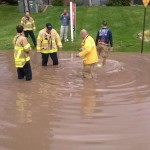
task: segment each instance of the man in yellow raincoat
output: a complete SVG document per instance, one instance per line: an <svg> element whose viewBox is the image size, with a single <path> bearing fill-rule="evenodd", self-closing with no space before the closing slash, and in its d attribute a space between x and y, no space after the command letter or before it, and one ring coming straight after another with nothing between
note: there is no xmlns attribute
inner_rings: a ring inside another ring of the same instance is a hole
<svg viewBox="0 0 150 150"><path fill-rule="evenodd" d="M62 49L62 45L59 34L57 32L54 28L53 30L51 23L47 23L45 28L40 31L37 39L37 52L40 52L42 55L42 66L47 66L48 61L49 57L50 56L53 62L53 65L58 65L58 60L57 53L58 49L60 50Z"/></svg>
<svg viewBox="0 0 150 150"><path fill-rule="evenodd" d="M35 29L36 31L35 23L34 19L31 17L29 12L27 11L26 10L24 17L23 16L21 20L21 24L24 28L24 33L26 38L27 36L27 39L29 34L31 38L35 47L36 47L36 41L34 33Z"/></svg>
<svg viewBox="0 0 150 150"><path fill-rule="evenodd" d="M82 47L82 51L78 54L77 53L77 57L81 57L83 60L83 77L87 78L91 78L93 77L92 74L92 70L96 62L97 64L98 60L98 57L95 43L94 39L90 36L88 34L87 30L83 29L82 29L80 33L80 34L83 39L82 44L81 42Z"/></svg>
<svg viewBox="0 0 150 150"><path fill-rule="evenodd" d="M23 27L22 25L18 25L16 28L17 31L17 35L15 36L13 40L14 48L14 53L15 65L17 69L18 77L18 79L24 79L25 76L26 80L27 81L28 81L32 79L32 73L30 63L30 57L29 52L30 54L31 47L26 37L24 36L23 31Z"/></svg>

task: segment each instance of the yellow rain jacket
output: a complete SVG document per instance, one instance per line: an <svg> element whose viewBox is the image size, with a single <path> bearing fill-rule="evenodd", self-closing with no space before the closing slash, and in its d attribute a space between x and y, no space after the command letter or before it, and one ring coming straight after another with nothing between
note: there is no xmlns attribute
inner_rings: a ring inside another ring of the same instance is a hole
<svg viewBox="0 0 150 150"><path fill-rule="evenodd" d="M54 29L51 30L49 34L48 32L47 34L46 29L47 28L42 29L39 33L37 40L37 51L45 54L57 52L58 47L61 48L62 48L62 44L60 38L60 37L56 30Z"/></svg>
<svg viewBox="0 0 150 150"><path fill-rule="evenodd" d="M17 68L23 68L23 66L24 66L26 62L30 60L29 52L31 49L30 44L28 42L26 37L22 34L18 34L14 37L13 41L14 47L14 54L15 64Z"/></svg>
<svg viewBox="0 0 150 150"><path fill-rule="evenodd" d="M98 62L98 58L97 51L94 39L90 36L89 35L86 37L85 38L82 42L81 44L82 46L82 50L79 54L80 57L83 58L83 62L85 65L88 64L92 64Z"/></svg>
<svg viewBox="0 0 150 150"><path fill-rule="evenodd" d="M21 21L21 25L24 27L24 31L31 30L35 30L36 29L35 24L35 22L32 17L26 18L28 17L23 16L25 17L22 17Z"/></svg>

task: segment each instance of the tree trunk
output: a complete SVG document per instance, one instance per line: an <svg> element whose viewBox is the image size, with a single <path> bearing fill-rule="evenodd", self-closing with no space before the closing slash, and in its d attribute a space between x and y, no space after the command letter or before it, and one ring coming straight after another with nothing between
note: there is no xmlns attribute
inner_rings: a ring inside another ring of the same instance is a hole
<svg viewBox="0 0 150 150"><path fill-rule="evenodd" d="M89 0L89 6L92 6L92 0Z"/></svg>

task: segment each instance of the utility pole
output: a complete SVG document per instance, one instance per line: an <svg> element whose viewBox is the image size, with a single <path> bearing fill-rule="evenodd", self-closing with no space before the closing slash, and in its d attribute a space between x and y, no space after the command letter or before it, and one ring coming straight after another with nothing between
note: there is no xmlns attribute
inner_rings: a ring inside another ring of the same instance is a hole
<svg viewBox="0 0 150 150"><path fill-rule="evenodd" d="M144 14L143 25L143 29L142 38L141 51L141 55L143 53L143 49L144 41L144 36L145 26L145 22L146 18L145 20L146 16L146 11L147 5L148 5L150 0L143 0L144 8Z"/></svg>
<svg viewBox="0 0 150 150"><path fill-rule="evenodd" d="M92 6L92 0L89 0L89 6Z"/></svg>
<svg viewBox="0 0 150 150"><path fill-rule="evenodd" d="M29 4L28 0L23 0L24 8L24 12L29 11L30 11L29 8Z"/></svg>

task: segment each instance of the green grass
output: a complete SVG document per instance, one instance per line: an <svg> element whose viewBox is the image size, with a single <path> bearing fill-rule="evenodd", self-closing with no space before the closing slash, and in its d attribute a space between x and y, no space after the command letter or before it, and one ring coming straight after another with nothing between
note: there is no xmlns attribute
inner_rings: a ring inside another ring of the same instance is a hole
<svg viewBox="0 0 150 150"><path fill-rule="evenodd" d="M78 50L80 47L81 40L80 34L80 30L83 28L87 29L90 35L95 39L97 32L101 25L102 20L106 20L108 23L108 27L112 30L113 34L114 48L115 51L126 51L131 52L129 51L135 52L140 51L141 47L141 41L136 38L137 33L142 31L143 20L144 6L117 7L108 7L104 6L90 7L85 7L77 7L77 35L74 43L68 42L63 44L63 49L67 51L72 50ZM15 27L20 23L20 20L23 14L18 12L18 6L0 5L0 19L1 17L0 26L0 50L8 50L13 49L12 40L16 33ZM36 29L35 35L37 36L39 30L43 28L46 22L51 22L53 26L59 33L60 27L60 22L59 17L63 10L63 7L49 7L45 13L32 13L33 18L35 19L36 23L37 31ZM150 29L150 7L147 7L146 25L146 29ZM144 51L149 51L150 43L144 43ZM69 39L70 37L70 31L69 33Z"/></svg>

